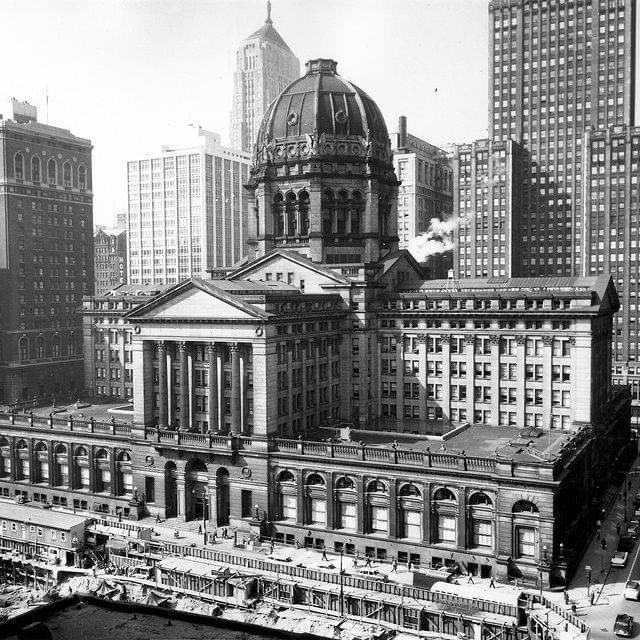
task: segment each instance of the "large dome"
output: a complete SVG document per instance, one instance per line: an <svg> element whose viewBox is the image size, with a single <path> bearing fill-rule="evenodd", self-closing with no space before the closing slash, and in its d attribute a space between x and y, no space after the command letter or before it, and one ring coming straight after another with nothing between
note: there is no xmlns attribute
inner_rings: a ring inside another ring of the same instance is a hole
<svg viewBox="0 0 640 640"><path fill-rule="evenodd" d="M335 61L328 59L317 59L307 62L305 75L295 81L285 89L266 111L257 137L255 153L256 167L274 162L298 161L307 156L347 156L363 159L375 158L387 164L391 163L390 143L387 128L379 108L366 93L337 74Z"/></svg>

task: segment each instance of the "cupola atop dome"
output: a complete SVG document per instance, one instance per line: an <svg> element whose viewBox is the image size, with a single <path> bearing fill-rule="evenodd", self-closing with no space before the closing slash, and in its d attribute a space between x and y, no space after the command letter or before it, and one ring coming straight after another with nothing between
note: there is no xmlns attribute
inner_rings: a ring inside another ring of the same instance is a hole
<svg viewBox="0 0 640 640"><path fill-rule="evenodd" d="M348 161L349 157L362 161L373 158L391 167L391 152L387 128L378 106L365 92L338 74L336 60L320 58L306 62L306 74L289 85L271 105L265 114L257 137L255 163L256 169L270 163L282 163L297 162L311 156L342 156L341 161Z"/></svg>

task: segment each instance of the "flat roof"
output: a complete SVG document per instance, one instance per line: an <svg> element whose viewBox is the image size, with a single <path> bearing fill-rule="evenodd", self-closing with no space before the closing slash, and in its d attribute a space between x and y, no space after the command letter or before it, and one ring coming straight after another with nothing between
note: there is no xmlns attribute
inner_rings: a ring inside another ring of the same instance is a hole
<svg viewBox="0 0 640 640"><path fill-rule="evenodd" d="M4 519L13 520L60 529L68 530L79 525L84 525L89 518L83 516L32 506L10 502L2 502L0 505L0 517Z"/></svg>

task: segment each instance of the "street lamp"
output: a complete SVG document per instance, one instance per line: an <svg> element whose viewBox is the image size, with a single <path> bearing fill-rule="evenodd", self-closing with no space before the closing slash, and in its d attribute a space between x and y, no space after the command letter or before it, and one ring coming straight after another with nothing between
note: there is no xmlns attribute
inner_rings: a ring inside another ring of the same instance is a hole
<svg viewBox="0 0 640 640"><path fill-rule="evenodd" d="M590 592L590 586L592 569L590 565L586 565L585 568L586 575L587 579L587 598L589 598Z"/></svg>
<svg viewBox="0 0 640 640"><path fill-rule="evenodd" d="M543 570L547 563L547 546L545 545L542 546L543 555L538 566L539 574L540 598L542 602L543 582Z"/></svg>
<svg viewBox="0 0 640 640"><path fill-rule="evenodd" d="M601 547L602 551L601 560L601 572L604 573L604 559L605 551L607 548L607 542L606 538L603 537L601 540Z"/></svg>

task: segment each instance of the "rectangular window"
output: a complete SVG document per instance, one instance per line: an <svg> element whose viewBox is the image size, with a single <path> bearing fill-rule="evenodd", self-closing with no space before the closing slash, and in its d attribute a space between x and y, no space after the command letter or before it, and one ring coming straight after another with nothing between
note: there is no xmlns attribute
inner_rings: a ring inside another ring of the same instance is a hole
<svg viewBox="0 0 640 640"><path fill-rule="evenodd" d="M297 516L297 496L284 494L282 497L282 518L286 520L296 520Z"/></svg>
<svg viewBox="0 0 640 640"><path fill-rule="evenodd" d="M437 520L438 524L437 529L437 541L441 543L456 543L456 518L453 516L439 514Z"/></svg>
<svg viewBox="0 0 640 640"><path fill-rule="evenodd" d="M472 522L472 547L492 547L492 528L491 521L478 520L474 519Z"/></svg>
<svg viewBox="0 0 640 640"><path fill-rule="evenodd" d="M384 506L371 505L371 530L375 533L388 533L388 508Z"/></svg>
<svg viewBox="0 0 640 640"><path fill-rule="evenodd" d="M516 527L516 554L518 558L535 558L535 531L533 528L525 527Z"/></svg>
<svg viewBox="0 0 640 640"><path fill-rule="evenodd" d="M311 498L311 523L319 525L326 525L326 499L322 498Z"/></svg>
<svg viewBox="0 0 640 640"><path fill-rule="evenodd" d="M418 511L404 510L403 515L404 533L404 537L415 540L421 540L422 536L421 517L421 512Z"/></svg>
<svg viewBox="0 0 640 640"><path fill-rule="evenodd" d="M344 529L355 530L356 528L356 504L352 503L340 502L340 521L339 526Z"/></svg>

